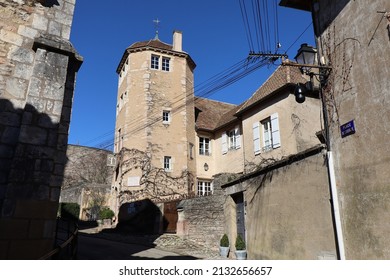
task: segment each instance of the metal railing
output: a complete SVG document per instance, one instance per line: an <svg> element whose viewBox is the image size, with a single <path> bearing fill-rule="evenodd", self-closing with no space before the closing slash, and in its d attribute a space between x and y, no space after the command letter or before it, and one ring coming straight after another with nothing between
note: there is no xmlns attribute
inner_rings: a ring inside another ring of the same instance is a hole
<svg viewBox="0 0 390 280"><path fill-rule="evenodd" d="M46 260L50 259L55 260L61 260L68 259L72 260L77 259L78 237L78 226L76 220L70 220L61 218L57 218L57 222L55 238L55 242L54 249L39 259L42 260Z"/></svg>

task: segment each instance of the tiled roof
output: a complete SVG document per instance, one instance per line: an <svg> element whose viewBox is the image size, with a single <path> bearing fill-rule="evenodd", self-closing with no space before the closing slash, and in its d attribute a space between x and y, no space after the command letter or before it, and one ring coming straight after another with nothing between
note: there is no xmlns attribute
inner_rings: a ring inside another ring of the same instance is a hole
<svg viewBox="0 0 390 280"><path fill-rule="evenodd" d="M196 123L198 128L212 131L234 122L238 119L239 114L255 106L261 102L266 98L277 92L279 90L289 85L294 85L297 83L305 83L307 81L300 72L299 68L290 66L279 66L277 69L251 97L240 105L234 105L206 99L202 98L196 98L195 103L195 107L202 111L200 112Z"/></svg>
<svg viewBox="0 0 390 280"><path fill-rule="evenodd" d="M235 112L237 109L237 105L230 104L213 100L197 97L195 99L195 108L198 109L199 113L196 120L196 124L197 128L205 130L212 131L217 128L221 120L227 113L231 112Z"/></svg>
<svg viewBox="0 0 390 280"><path fill-rule="evenodd" d="M243 104L237 105L233 108L227 112L223 115L222 115L217 124L215 128L216 129L220 128L226 125L230 124L234 122L238 119L236 115L237 111L239 111L245 102Z"/></svg>
<svg viewBox="0 0 390 280"><path fill-rule="evenodd" d="M286 66L279 66L276 70L263 84L247 101L243 103L241 107L236 113L239 114L247 109L248 109L260 102L265 98L276 92L278 90L288 85L299 83L303 83L308 82L301 73L298 67Z"/></svg>
<svg viewBox="0 0 390 280"><path fill-rule="evenodd" d="M117 68L116 72L119 74L129 54L129 53L139 51L148 50L146 49L151 49L163 51L170 52L170 54L181 56L187 58L189 64L191 65L192 69L195 69L196 65L195 63L190 56L185 52L178 52L173 50L173 46L169 44L167 44L163 42L158 39L154 39L152 40L145 41L139 42L137 42L128 47L125 51Z"/></svg>
<svg viewBox="0 0 390 280"><path fill-rule="evenodd" d="M137 42L133 44L127 49L130 50L130 51L135 49L147 47L156 48L171 51L173 48L173 46L165 43L157 39L152 40L140 42Z"/></svg>

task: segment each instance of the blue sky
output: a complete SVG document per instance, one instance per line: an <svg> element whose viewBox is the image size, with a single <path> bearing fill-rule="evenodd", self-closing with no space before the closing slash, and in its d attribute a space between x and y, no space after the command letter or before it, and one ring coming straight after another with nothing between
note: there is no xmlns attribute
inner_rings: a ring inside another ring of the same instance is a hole
<svg viewBox="0 0 390 280"><path fill-rule="evenodd" d="M240 7L239 0L198 0L194 1L180 0L118 0L110 2L99 0L93 1L77 0L71 36L71 41L77 50L85 59L77 77L69 138L69 143L98 147L106 147L114 138L116 100L118 79L116 69L126 48L135 42L153 39L155 35L155 27L153 20L158 18L161 22L159 29L159 40L171 44L173 30L180 30L183 34L183 50L188 52L197 65L194 74L195 86L203 82L247 57L250 50ZM287 8L278 7L280 53L284 53L288 49L289 58L293 59L301 43L314 44L313 30L312 25L307 29L311 22L310 14ZM251 96L272 73L276 68L275 64L260 69L232 85L213 94L208 98L235 104L239 104ZM250 4L252 0L244 0Z"/></svg>

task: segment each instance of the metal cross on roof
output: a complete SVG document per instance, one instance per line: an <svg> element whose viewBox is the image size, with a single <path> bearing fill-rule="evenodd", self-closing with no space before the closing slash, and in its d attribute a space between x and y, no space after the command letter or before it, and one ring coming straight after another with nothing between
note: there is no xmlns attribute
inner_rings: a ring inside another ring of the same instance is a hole
<svg viewBox="0 0 390 280"><path fill-rule="evenodd" d="M157 18L158 19L154 20L153 21L155 25L156 31L155 40L159 39L158 36L159 30L158 32L159 26L159 25L161 21Z"/></svg>

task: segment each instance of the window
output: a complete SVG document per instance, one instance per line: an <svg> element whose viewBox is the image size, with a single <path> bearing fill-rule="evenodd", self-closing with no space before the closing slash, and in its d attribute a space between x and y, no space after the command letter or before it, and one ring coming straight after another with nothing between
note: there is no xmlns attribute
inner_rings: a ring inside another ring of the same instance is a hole
<svg viewBox="0 0 390 280"><path fill-rule="evenodd" d="M170 58L164 57L162 59L162 70L165 71L169 71L170 69Z"/></svg>
<svg viewBox="0 0 390 280"><path fill-rule="evenodd" d="M202 155L210 155L210 139L205 137L199 137L199 154Z"/></svg>
<svg viewBox="0 0 390 280"><path fill-rule="evenodd" d="M261 123L257 122L253 124L253 133L254 151L255 155L260 154L260 152L265 152L277 148L281 146L279 127L279 121L278 114L276 113L260 122Z"/></svg>
<svg viewBox="0 0 390 280"><path fill-rule="evenodd" d="M151 68L154 69L159 69L159 56L153 55L151 57Z"/></svg>
<svg viewBox="0 0 390 280"><path fill-rule="evenodd" d="M229 149L235 149L236 145L236 134L235 130L232 130L228 132Z"/></svg>
<svg viewBox="0 0 390 280"><path fill-rule="evenodd" d="M222 154L226 154L228 151L229 150L239 149L241 146L241 142L240 131L238 127L236 127L236 128L227 132L224 132L222 135Z"/></svg>
<svg viewBox="0 0 390 280"><path fill-rule="evenodd" d="M213 189L212 182L210 181L204 181L198 180L197 188L197 192L198 196L205 196L212 195L213 193Z"/></svg>
<svg viewBox="0 0 390 280"><path fill-rule="evenodd" d="M172 158L169 156L164 156L164 170L167 171L171 171L172 169Z"/></svg>
<svg viewBox="0 0 390 280"><path fill-rule="evenodd" d="M271 121L269 117L261 122L262 132L262 137L263 143L262 147L263 151L268 151L272 149L272 142L271 125Z"/></svg>
<svg viewBox="0 0 390 280"><path fill-rule="evenodd" d="M171 121L171 112L167 110L164 110L163 113L163 123L170 123Z"/></svg>

